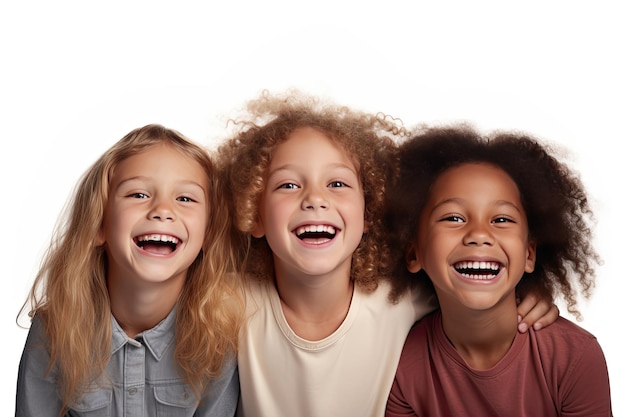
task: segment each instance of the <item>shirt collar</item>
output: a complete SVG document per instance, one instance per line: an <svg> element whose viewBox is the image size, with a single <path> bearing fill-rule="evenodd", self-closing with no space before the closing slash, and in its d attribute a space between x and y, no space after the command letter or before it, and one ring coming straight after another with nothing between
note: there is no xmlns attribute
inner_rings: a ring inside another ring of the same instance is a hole
<svg viewBox="0 0 626 417"><path fill-rule="evenodd" d="M112 344L111 351L112 355L128 343L134 346L139 346L143 343L148 349L157 361L161 359L170 344L174 342L176 318L176 308L173 308L170 312L167 317L154 327L139 334L134 338L128 337L114 317L111 314L112 326Z"/></svg>

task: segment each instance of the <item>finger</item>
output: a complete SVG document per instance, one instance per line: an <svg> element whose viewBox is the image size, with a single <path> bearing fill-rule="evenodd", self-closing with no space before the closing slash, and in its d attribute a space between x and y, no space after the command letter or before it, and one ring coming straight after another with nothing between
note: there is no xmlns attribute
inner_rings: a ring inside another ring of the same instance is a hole
<svg viewBox="0 0 626 417"><path fill-rule="evenodd" d="M523 318L527 316L527 315L538 303L538 299L533 293L528 293L521 302L518 302L517 310L519 315ZM540 314L537 318L547 312L548 308L546 307L545 311L540 312Z"/></svg>
<svg viewBox="0 0 626 417"><path fill-rule="evenodd" d="M545 300L540 300L526 315L521 318L518 325L518 330L521 332L525 332L531 325L535 330L539 330L550 325L558 318L559 314L558 307L554 304L550 304Z"/></svg>

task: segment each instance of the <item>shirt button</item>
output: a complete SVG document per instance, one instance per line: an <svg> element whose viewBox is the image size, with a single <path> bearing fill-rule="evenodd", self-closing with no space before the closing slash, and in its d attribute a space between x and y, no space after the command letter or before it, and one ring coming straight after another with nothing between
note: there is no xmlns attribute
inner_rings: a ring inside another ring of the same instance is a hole
<svg viewBox="0 0 626 417"><path fill-rule="evenodd" d="M130 388L128 391L129 395L131 395L131 396L136 394L137 392L137 388Z"/></svg>

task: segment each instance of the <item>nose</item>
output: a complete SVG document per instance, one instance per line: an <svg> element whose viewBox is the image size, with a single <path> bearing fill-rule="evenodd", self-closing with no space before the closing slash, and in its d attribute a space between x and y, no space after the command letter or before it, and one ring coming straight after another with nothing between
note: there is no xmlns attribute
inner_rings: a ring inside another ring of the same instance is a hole
<svg viewBox="0 0 626 417"><path fill-rule="evenodd" d="M494 239L490 232L488 228L481 224L474 224L469 227L463 239L463 245L471 245L480 246L487 245L491 246L494 242Z"/></svg>
<svg viewBox="0 0 626 417"><path fill-rule="evenodd" d="M323 195L323 193L317 190L312 190L306 194L302 201L302 205L301 206L302 210L308 210L329 209L329 203L327 199Z"/></svg>
<svg viewBox="0 0 626 417"><path fill-rule="evenodd" d="M153 220L166 221L172 221L176 219L175 214L170 205L164 201L160 199L155 198L154 203L148 215L149 219Z"/></svg>

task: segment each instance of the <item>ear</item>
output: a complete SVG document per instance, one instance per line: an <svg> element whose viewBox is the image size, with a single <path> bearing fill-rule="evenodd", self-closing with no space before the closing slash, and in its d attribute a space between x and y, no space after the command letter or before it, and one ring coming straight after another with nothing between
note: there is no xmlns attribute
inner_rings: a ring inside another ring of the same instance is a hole
<svg viewBox="0 0 626 417"><path fill-rule="evenodd" d="M409 272L415 273L419 272L422 268L421 262L419 258L419 254L416 246L413 242L407 250L405 254L405 260L407 268Z"/></svg>
<svg viewBox="0 0 626 417"><path fill-rule="evenodd" d="M94 242L96 247L104 245L106 242L105 234L104 229L104 225L102 224L99 229L96 235L95 241Z"/></svg>
<svg viewBox="0 0 626 417"><path fill-rule="evenodd" d="M264 227L261 221L257 219L253 228L251 232L252 236L256 238L260 238L264 236L265 235L264 228Z"/></svg>
<svg viewBox="0 0 626 417"><path fill-rule="evenodd" d="M526 273L530 273L534 271L534 269L536 258L536 242L532 240L530 240L528 244L527 250L527 254L525 266L525 271Z"/></svg>

